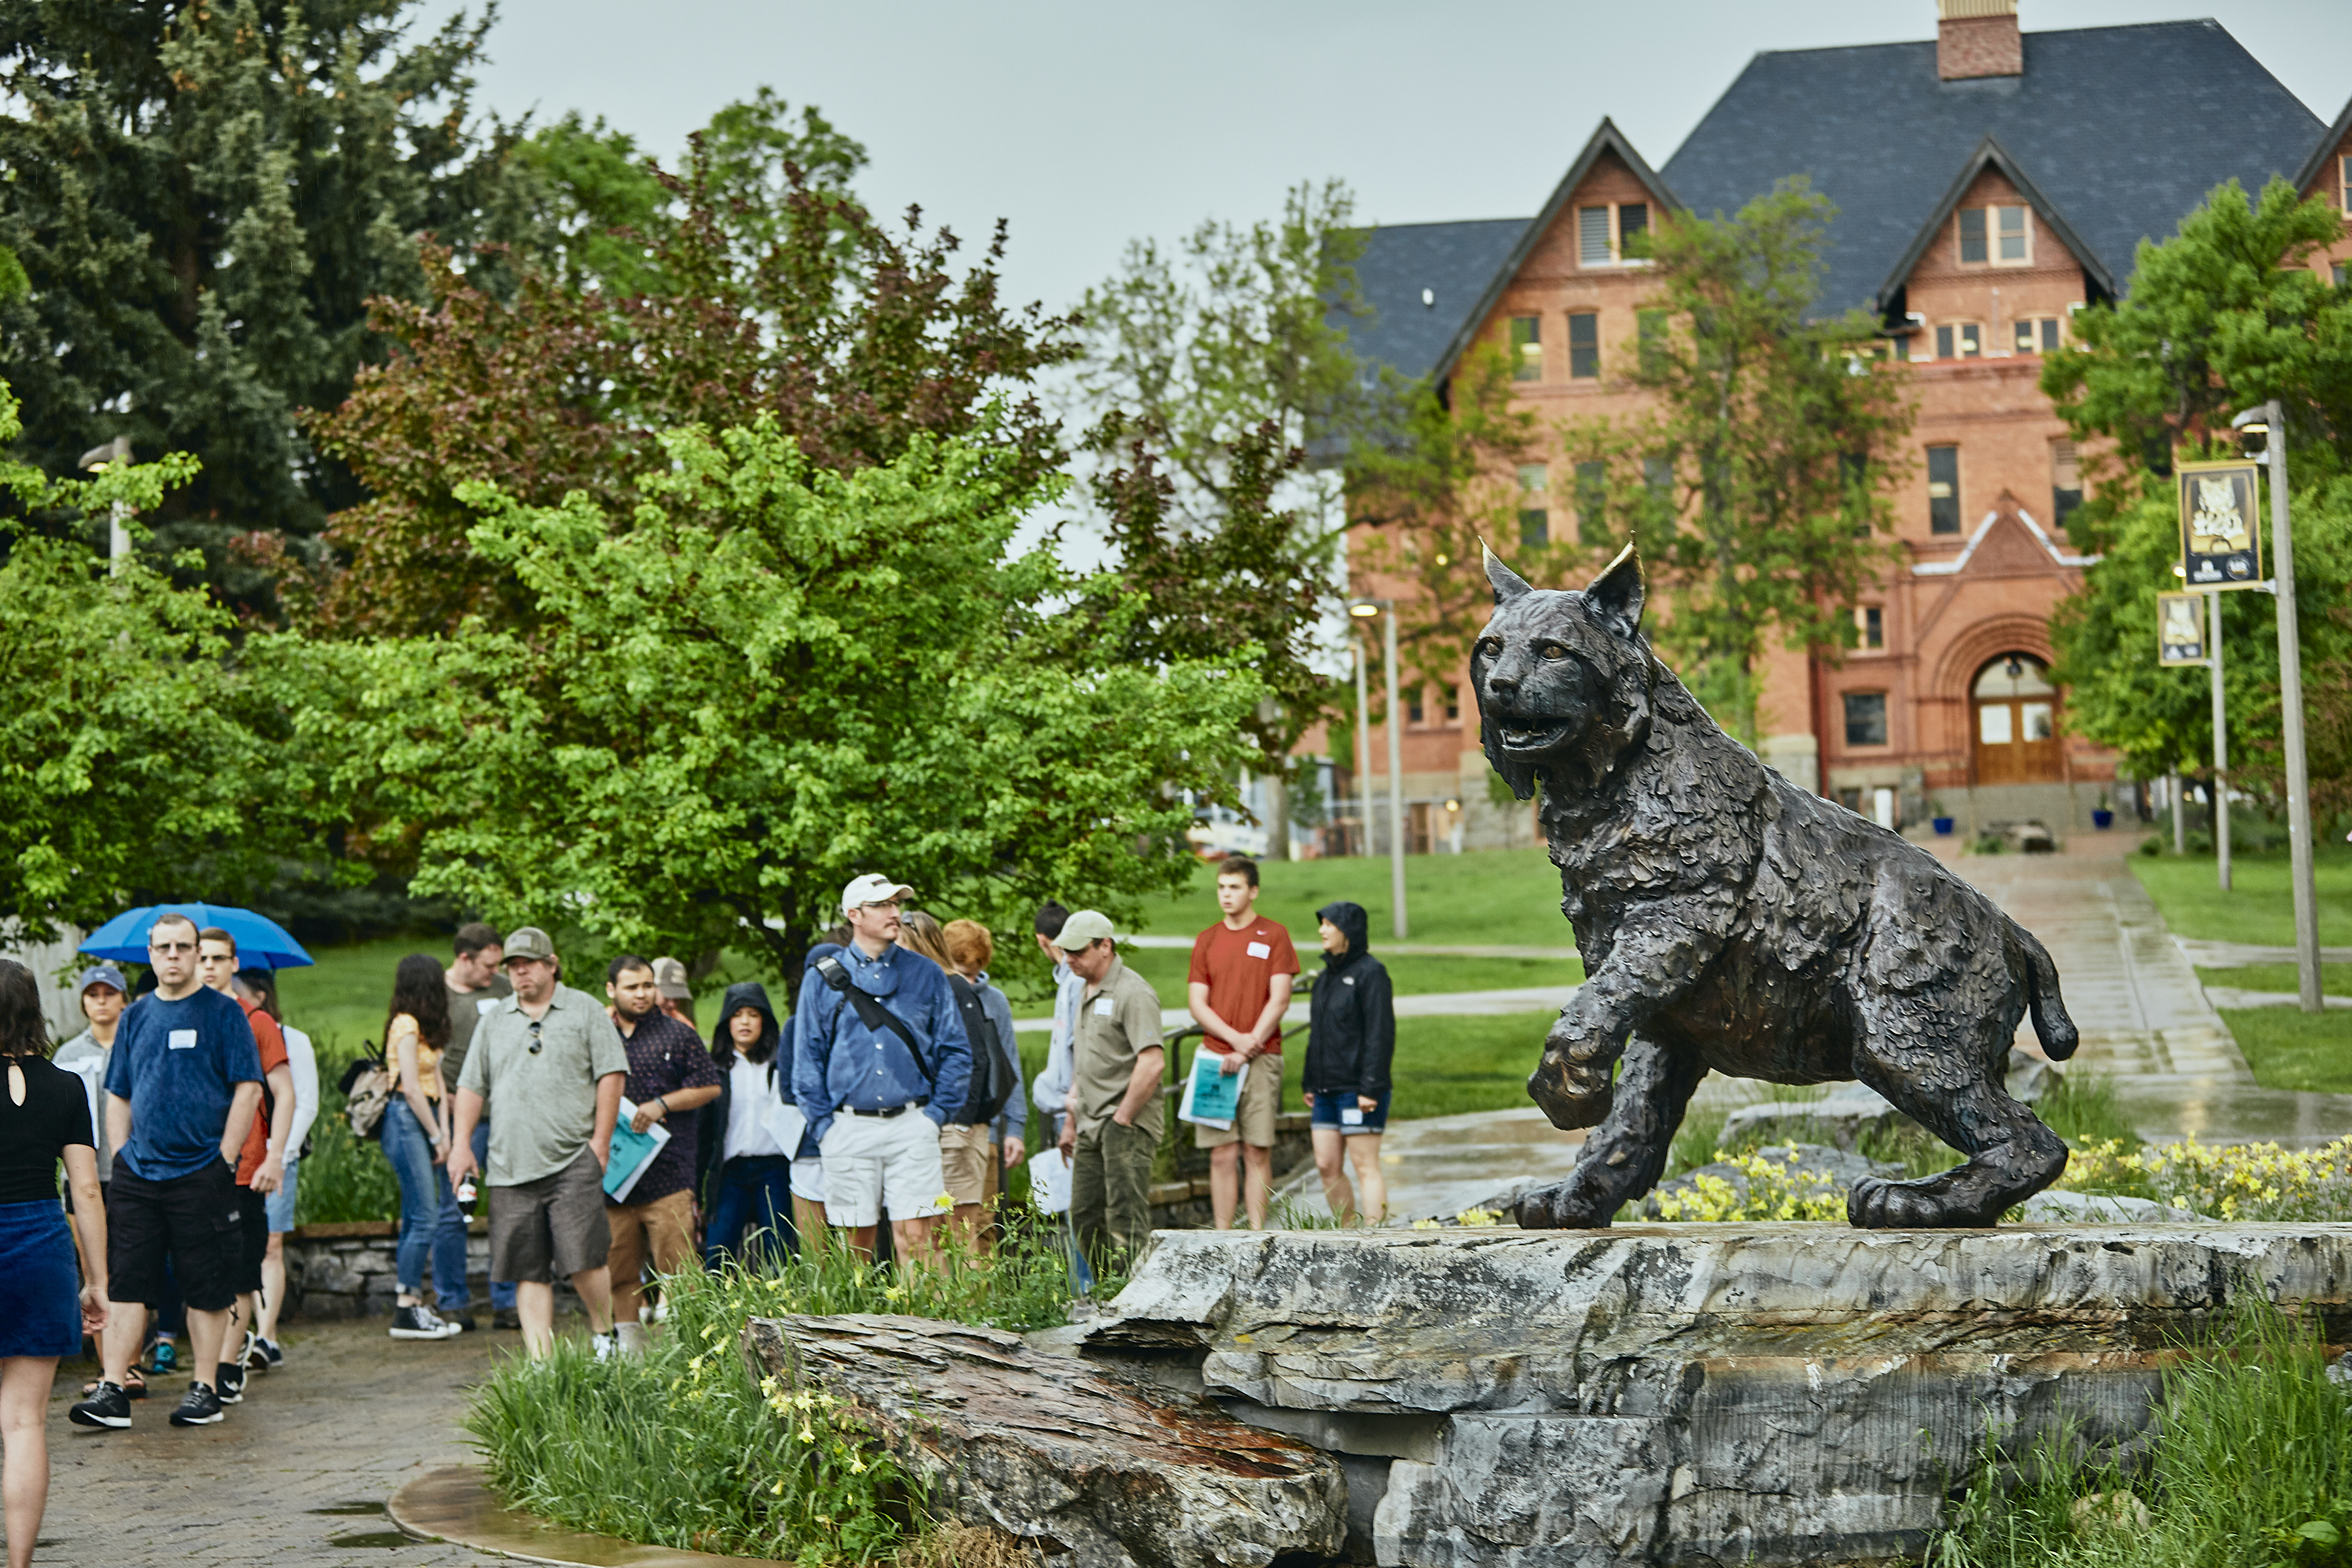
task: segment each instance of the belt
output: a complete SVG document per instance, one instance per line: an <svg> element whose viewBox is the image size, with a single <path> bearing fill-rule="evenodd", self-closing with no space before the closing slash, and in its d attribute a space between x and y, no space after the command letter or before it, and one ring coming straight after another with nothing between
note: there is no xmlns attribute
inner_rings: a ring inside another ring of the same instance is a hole
<svg viewBox="0 0 2352 1568"><path fill-rule="evenodd" d="M883 1119L894 1118L910 1110L918 1110L930 1103L927 1097L886 1109L873 1109L844 1108L855 1116Z"/></svg>

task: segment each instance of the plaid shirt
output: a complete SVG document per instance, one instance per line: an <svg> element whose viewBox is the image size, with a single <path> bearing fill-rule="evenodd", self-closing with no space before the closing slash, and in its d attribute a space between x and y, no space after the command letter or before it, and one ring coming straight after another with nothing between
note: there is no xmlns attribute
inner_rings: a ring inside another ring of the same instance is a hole
<svg viewBox="0 0 2352 1568"><path fill-rule="evenodd" d="M624 1040L629 1065L625 1095L641 1107L663 1095L694 1088L719 1086L723 1077L698 1034L656 1009L636 1024ZM693 1185L698 1112L669 1115L661 1123L672 1136L629 1193L631 1205L646 1204Z"/></svg>

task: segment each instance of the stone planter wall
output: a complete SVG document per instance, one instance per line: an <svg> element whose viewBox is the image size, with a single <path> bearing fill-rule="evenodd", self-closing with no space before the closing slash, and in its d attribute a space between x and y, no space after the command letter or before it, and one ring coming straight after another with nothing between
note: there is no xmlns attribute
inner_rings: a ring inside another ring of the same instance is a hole
<svg viewBox="0 0 2352 1568"><path fill-rule="evenodd" d="M288 1235L284 1247L288 1276L287 1316L312 1320L332 1320L390 1315L396 1297L396 1222L355 1222L301 1226ZM476 1219L468 1228L468 1285L478 1308L487 1303L488 1274L487 1221Z"/></svg>

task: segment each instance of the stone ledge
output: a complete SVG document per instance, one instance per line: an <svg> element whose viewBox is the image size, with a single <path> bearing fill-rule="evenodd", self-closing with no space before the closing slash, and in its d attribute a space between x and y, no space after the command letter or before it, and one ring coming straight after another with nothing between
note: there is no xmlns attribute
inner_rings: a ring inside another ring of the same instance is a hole
<svg viewBox="0 0 2352 1568"><path fill-rule="evenodd" d="M1360 1560L1422 1568L1532 1567L1663 1559L1842 1563L1916 1553L1939 1515L1950 1471L1969 1463L1995 1432L2005 1452L2028 1447L2063 1407L2090 1441L2115 1452L2140 1440L2160 1378L2180 1343L2246 1290L2316 1317L2331 1347L2352 1339L2352 1226L2196 1224L2023 1226L1976 1231L1858 1231L1833 1225L1648 1225L1601 1231L1160 1232L1130 1284L1087 1334L1082 1352L1216 1397L1241 1418L1305 1438L1340 1457L1350 1484L1351 1547Z"/></svg>

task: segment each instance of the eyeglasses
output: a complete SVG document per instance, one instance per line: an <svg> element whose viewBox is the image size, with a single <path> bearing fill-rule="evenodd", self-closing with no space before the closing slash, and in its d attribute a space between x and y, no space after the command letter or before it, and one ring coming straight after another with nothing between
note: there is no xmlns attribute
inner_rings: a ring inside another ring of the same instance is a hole
<svg viewBox="0 0 2352 1568"><path fill-rule="evenodd" d="M151 952L184 954L195 952L197 944L191 942L158 942L151 941L150 949Z"/></svg>
<svg viewBox="0 0 2352 1568"><path fill-rule="evenodd" d="M899 911L902 907L900 900L892 900L866 903L859 907L867 910L885 910L894 912Z"/></svg>
<svg viewBox="0 0 2352 1568"><path fill-rule="evenodd" d="M543 1046L542 1030L542 1021L533 1020L529 1023L529 1032L530 1036L530 1043L528 1048L530 1054L541 1054Z"/></svg>

